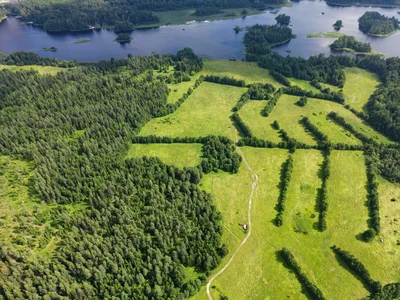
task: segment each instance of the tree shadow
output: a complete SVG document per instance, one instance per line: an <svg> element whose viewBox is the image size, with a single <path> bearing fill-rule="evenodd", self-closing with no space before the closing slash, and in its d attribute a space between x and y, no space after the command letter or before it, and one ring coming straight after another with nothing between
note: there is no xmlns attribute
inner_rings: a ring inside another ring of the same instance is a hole
<svg viewBox="0 0 400 300"><path fill-rule="evenodd" d="M309 293L302 283L300 281L296 272L293 271L283 258L280 250L276 251L275 250L275 255L276 261L282 264L290 273L294 274L301 286L301 292L306 298L310 300L314 300L314 299Z"/></svg>
<svg viewBox="0 0 400 300"><path fill-rule="evenodd" d="M370 286L364 282L364 280L356 273L350 268L348 266L340 257L337 253L334 252L335 257L339 265L351 274L362 284L364 288L372 293L373 292Z"/></svg>

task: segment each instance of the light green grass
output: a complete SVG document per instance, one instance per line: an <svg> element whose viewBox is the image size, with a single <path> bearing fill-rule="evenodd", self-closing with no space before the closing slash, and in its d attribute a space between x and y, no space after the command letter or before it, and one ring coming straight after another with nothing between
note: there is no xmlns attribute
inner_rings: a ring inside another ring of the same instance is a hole
<svg viewBox="0 0 400 300"><path fill-rule="evenodd" d="M365 111L365 106L368 100L371 95L377 88L380 83L377 75L362 69L353 67L354 68L346 68L345 73L346 79L343 91L345 98L346 104L348 104L355 109L359 111Z"/></svg>
<svg viewBox="0 0 400 300"><path fill-rule="evenodd" d="M66 139L69 141L77 141L79 137L83 135L85 132L85 130L75 130L77 131L73 132L73 134Z"/></svg>
<svg viewBox="0 0 400 300"><path fill-rule="evenodd" d="M260 82L265 83L269 83L273 85L277 88L282 86L270 75L268 70L259 67L257 63L249 62L236 61L222 60L204 59L204 65L201 74L211 74L215 75L233 77L237 79L241 79L246 81L246 84L256 83Z"/></svg>
<svg viewBox="0 0 400 300"><path fill-rule="evenodd" d="M345 35L344 33L336 32L320 32L316 33L312 33L307 35L307 38L338 38Z"/></svg>
<svg viewBox="0 0 400 300"><path fill-rule="evenodd" d="M38 71L40 74L45 75L43 74L55 75L59 72L67 70L66 68L63 68L48 66L29 65L25 66L7 65L0 65L0 70L7 69L13 71L26 70L30 70L32 69Z"/></svg>
<svg viewBox="0 0 400 300"><path fill-rule="evenodd" d="M191 81L185 81L180 83L168 84L168 86L170 90L170 92L168 96L168 103L174 103L178 101L183 95L185 93L187 93L188 89L193 87L197 78L201 75L197 74L196 75L191 77Z"/></svg>
<svg viewBox="0 0 400 300"><path fill-rule="evenodd" d="M201 144L133 144L130 148L126 158L137 157L141 157L145 156L150 157L159 157L164 163L178 167L182 168L185 167L194 167L200 164L202 152L201 151Z"/></svg>
<svg viewBox="0 0 400 300"><path fill-rule="evenodd" d="M307 81L293 78L288 78L292 85L297 86L304 90L310 91L314 93L320 93L320 91L314 87L310 85L311 84Z"/></svg>
<svg viewBox="0 0 400 300"><path fill-rule="evenodd" d="M332 51L343 51L351 53L358 56L366 56L373 55L386 56L384 53L380 52L377 51L372 49L370 52L358 52L351 48L339 48Z"/></svg>
<svg viewBox="0 0 400 300"><path fill-rule="evenodd" d="M329 246L336 245L350 251L366 265L373 278L385 284L399 280L399 251L393 251L393 243L375 241L369 244L359 240L355 237L367 228L368 210L365 205L366 197L366 175L363 152L357 151L333 151L331 155L331 176L328 182L328 230L322 233L312 228L318 217L312 218L311 214L315 213L315 197L321 182L318 174L322 160L321 152L313 150L297 150L294 154L294 167L288 192L287 205L284 215L284 225L278 228L271 222L276 216L275 206L279 195L280 172L282 164L288 157L288 151L280 149L259 149L244 147L243 151L253 169L260 176L253 199L252 216L252 235L225 272L214 281L215 289L211 289L214 299L219 299L220 293L232 299L307 299L293 273L288 270L277 260L276 252L286 246L291 250L307 276L320 288L327 299L361 299L369 294L360 281L338 263ZM203 188L213 194L217 208L222 212L223 222L233 233L224 232L224 242L228 242L230 251L238 242L236 235L242 231L236 224L245 219L246 203L245 195L250 193L251 175L242 165L238 174L232 175L222 173L207 175L203 181ZM193 299L198 300L207 298L204 287ZM243 198L239 206L234 204L238 194ZM307 230L308 234L294 232L297 227ZM400 197L400 186L396 186L397 196ZM397 212L390 214L393 218ZM388 191L391 196L394 191Z"/></svg>
<svg viewBox="0 0 400 300"><path fill-rule="evenodd" d="M145 125L139 135L144 136L151 135L177 137L202 137L212 135L226 136L234 141L236 135L234 126L229 118L232 114L231 109L236 104L240 97L247 89L204 82L203 84L196 89L193 93L181 106L178 110L171 114L160 118L153 119Z"/></svg>

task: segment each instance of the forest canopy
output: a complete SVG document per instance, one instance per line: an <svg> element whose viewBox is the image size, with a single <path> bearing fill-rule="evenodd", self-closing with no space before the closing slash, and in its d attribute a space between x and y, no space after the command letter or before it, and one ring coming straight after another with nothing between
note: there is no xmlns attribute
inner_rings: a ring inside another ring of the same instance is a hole
<svg viewBox="0 0 400 300"><path fill-rule="evenodd" d="M331 50L338 51L347 49L351 49L355 51L355 52L364 53L368 53L372 51L372 49L369 43L365 43L357 41L354 36L341 36L330 45Z"/></svg>
<svg viewBox="0 0 400 300"><path fill-rule="evenodd" d="M358 23L359 21L359 28L361 31L370 35L387 35L392 33L399 29L399 22L396 18L392 17L390 18L380 14L379 12L369 11L370 12L365 12L363 16L359 18Z"/></svg>

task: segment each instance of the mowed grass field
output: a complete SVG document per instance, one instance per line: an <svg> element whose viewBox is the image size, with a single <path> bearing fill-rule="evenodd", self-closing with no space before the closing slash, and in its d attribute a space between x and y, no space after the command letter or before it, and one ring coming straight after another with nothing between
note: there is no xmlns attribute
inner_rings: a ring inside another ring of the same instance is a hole
<svg viewBox="0 0 400 300"><path fill-rule="evenodd" d="M260 177L253 200L252 217L252 235L226 271L213 282L212 295L217 300L222 294L232 299L307 299L294 274L284 267L277 256L277 252L285 246L290 249L306 274L322 291L327 299L359 299L369 294L361 282L343 267L336 259L329 246L336 245L349 251L360 259L367 267L373 278L384 283L399 281L399 253L393 251L393 245L376 241L370 244L358 240L356 236L367 228L368 211L365 205L366 194L365 187L366 177L363 153L358 151L333 151L331 155L331 176L328 183L328 198L329 206L327 231L322 233L313 228L318 219L318 213L315 208L317 191L322 183L318 175L322 159L322 154L314 150L298 150L293 154L294 167L287 198L287 207L284 213L284 225L278 229L272 222L276 215L275 207L279 194L280 172L282 164L290 154L284 149L259 149L244 147L243 151L253 169ZM233 235L242 234L241 228L235 224L242 222L243 214L237 207L228 205L234 195L231 186L225 186L226 179L236 180L236 195L250 193L250 187L241 184L244 179L251 176L242 166L237 175L213 174L212 180L207 176L203 180L205 189L214 194L216 205L222 211L224 227L230 225ZM208 299L204 289L192 299ZM236 241L231 233L224 232L224 237Z"/></svg>
<svg viewBox="0 0 400 300"><path fill-rule="evenodd" d="M7 69L12 71L25 70L30 70L32 69L37 71L41 74L44 75L46 74L51 75L55 75L59 72L68 70L66 68L62 68L49 66L29 65L25 66L7 65L0 65L0 71L4 69Z"/></svg>
<svg viewBox="0 0 400 300"><path fill-rule="evenodd" d="M180 168L187 167L195 167L201 163L201 158L202 154L201 150L202 146L201 144L181 144L178 143L174 144L133 144L129 150L127 156L127 158L148 156L146 157L157 157L166 164L173 165Z"/></svg>
<svg viewBox="0 0 400 300"><path fill-rule="evenodd" d="M354 68L346 68L345 71L346 79L345 84L343 90L345 97L346 104L348 104L355 109L359 111L365 111L365 106L370 96L377 88L380 83L377 75L362 69L353 67Z"/></svg>
<svg viewBox="0 0 400 300"><path fill-rule="evenodd" d="M247 89L204 82L203 84L196 89L193 93L181 106L178 110L171 114L160 118L153 119L144 126L140 133L141 136L153 135L175 137L204 137L210 135L226 136L235 141L236 132L235 128L230 119L232 107L236 104L240 97Z"/></svg>
<svg viewBox="0 0 400 300"><path fill-rule="evenodd" d="M280 140L277 132L271 125L276 119L279 123L281 128L288 132L289 136L294 138L301 142L312 145L317 143L309 133L305 131L304 126L299 122L304 116L309 117L313 124L317 125L320 130L326 134L333 143L343 143L353 145L361 144L361 142L346 130L336 124L327 118L327 114L332 111L338 112L343 117L359 131L381 143L389 143L390 141L367 125L360 119L341 105L330 101L308 98L308 103L303 107L299 107L296 103L300 97L288 95L282 95L278 101L278 103L270 115L266 118L261 115L261 111L267 103L267 101L250 101L243 106L239 113L245 122L250 128L256 137L277 142Z"/></svg>

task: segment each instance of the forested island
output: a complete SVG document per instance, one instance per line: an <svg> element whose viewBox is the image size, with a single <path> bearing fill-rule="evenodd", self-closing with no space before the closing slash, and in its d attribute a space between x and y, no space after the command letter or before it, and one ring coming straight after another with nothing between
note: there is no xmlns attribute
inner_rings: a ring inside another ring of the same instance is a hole
<svg viewBox="0 0 400 300"><path fill-rule="evenodd" d="M398 0L326 0L326 1L329 5L340 6L368 6L387 7L395 7L400 4Z"/></svg>
<svg viewBox="0 0 400 300"><path fill-rule="evenodd" d="M284 25L288 26L290 23L290 16L289 16L285 14L279 14L275 19L279 25Z"/></svg>
<svg viewBox="0 0 400 300"><path fill-rule="evenodd" d="M358 19L359 25L359 29L363 32L369 35L374 36L379 36L383 37L395 33L399 28L399 22L396 18L392 17L390 18L382 15L378 12L368 11L363 16Z"/></svg>
<svg viewBox="0 0 400 300"><path fill-rule="evenodd" d="M343 23L342 20L337 20L333 25L334 29L339 30L343 27Z"/></svg>
<svg viewBox="0 0 400 300"><path fill-rule="evenodd" d="M340 37L336 40L329 46L331 50L336 51L345 51L358 55L376 55L380 53L378 53L372 49L370 44L357 41L354 36L345 36L345 35Z"/></svg>
<svg viewBox="0 0 400 300"><path fill-rule="evenodd" d="M222 0L213 1L212 4L206 0L196 1L176 0L172 1L140 0L132 2L119 1L115 0L104 2L93 2L89 0L77 0L54 2L51 5L44 1L38 0L22 0L10 5L10 10L12 14L22 16L25 22L31 22L49 32L72 31L78 31L87 30L95 27L116 28L116 32L130 31L136 26L140 26L159 23L160 19L154 12L159 12L189 9L196 9L193 16L208 16L219 12L223 9L238 8L247 8L263 9L270 6L279 6L285 4L285 0L261 0L256 2L248 0L235 0L227 2Z"/></svg>
<svg viewBox="0 0 400 300"><path fill-rule="evenodd" d="M126 33L120 33L115 40L117 42L121 43L125 43L130 42L133 38L132 36Z"/></svg>

